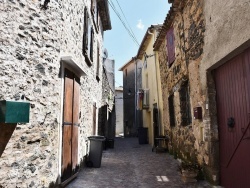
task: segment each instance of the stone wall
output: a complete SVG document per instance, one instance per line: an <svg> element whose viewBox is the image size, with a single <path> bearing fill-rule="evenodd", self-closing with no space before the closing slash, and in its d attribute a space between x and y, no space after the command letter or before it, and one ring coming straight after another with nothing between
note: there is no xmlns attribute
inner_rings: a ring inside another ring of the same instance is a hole
<svg viewBox="0 0 250 188"><path fill-rule="evenodd" d="M62 117L63 81L61 77L60 60L61 56L72 56L76 64L84 70L86 75L81 77L80 106L79 157L79 164L86 153L86 147L85 143L86 137L92 134L92 124L93 102L97 102L97 108L101 107L102 89L102 80L98 83L95 77L96 66L95 61L90 68L85 62L82 52L83 20L83 6L90 6L88 1L75 1L71 0L59 1L50 1L47 9L42 8L41 1L35 0L3 1L0 1L0 70L0 99L17 100L22 99L31 103L30 116L30 122L26 124L18 124L0 160L0 187L48 187L52 182L57 183L61 172L61 144L62 130L61 125ZM94 47L98 41L102 50L102 33L95 32ZM98 57L94 49L94 60Z"/></svg>
<svg viewBox="0 0 250 188"><path fill-rule="evenodd" d="M159 61L161 72L161 83L162 87L164 108L163 109L163 120L165 131L170 137L170 152L174 154L176 158L180 158L184 161L188 161L194 163L199 163L200 166L205 166L208 162L209 154L208 140L203 139L210 133L204 131L204 125L202 120L197 120L193 119L193 107L202 107L204 113L206 99L201 92L199 72L199 67L203 52L205 27L203 11L203 1L195 0L190 0L179 3L184 7L168 14L170 19L166 18L165 26L166 30L171 26L174 28L175 46L175 62L169 67L167 64L166 39L163 39L158 51L159 57ZM181 89L188 80L188 87L190 99L190 105L191 117L189 116L191 123L183 124L183 110L181 104L180 95ZM170 127L169 106L168 97L173 94L174 96L174 100L175 126Z"/></svg>
<svg viewBox="0 0 250 188"><path fill-rule="evenodd" d="M124 132L123 121L123 89L122 87L118 87L117 89L116 87L115 94L115 98L116 114L116 135L118 135Z"/></svg>
<svg viewBox="0 0 250 188"><path fill-rule="evenodd" d="M114 102L115 98L115 89L114 82L115 84L114 71L114 67L115 63L114 60L109 59L105 59L104 62L103 68L102 89L103 90L102 97L102 108L101 112L103 113L98 117L101 117L102 121L99 120L99 126L101 130L97 132L100 136L101 135L108 137L115 137L115 134L113 130L115 130L115 122L110 121L109 118L113 118L108 116L109 112L111 112L114 117L115 115L115 111L114 106L115 106ZM106 108L106 110L102 109Z"/></svg>

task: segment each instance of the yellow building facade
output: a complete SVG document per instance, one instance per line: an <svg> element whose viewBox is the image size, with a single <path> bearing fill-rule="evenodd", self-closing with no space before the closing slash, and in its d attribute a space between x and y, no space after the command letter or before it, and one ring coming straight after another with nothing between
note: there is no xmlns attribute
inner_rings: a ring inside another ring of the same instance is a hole
<svg viewBox="0 0 250 188"><path fill-rule="evenodd" d="M150 145L154 146L154 142L155 138L161 135L164 135L164 130L162 122L162 111L163 107L161 85L160 78L159 65L157 55L157 53L153 51L153 45L156 39L159 30L162 25L151 25L147 30L144 37L137 54L137 59L141 61L143 65L141 69L141 73L142 85L141 91L143 92L142 111L143 121L143 127L148 128L148 140Z"/></svg>

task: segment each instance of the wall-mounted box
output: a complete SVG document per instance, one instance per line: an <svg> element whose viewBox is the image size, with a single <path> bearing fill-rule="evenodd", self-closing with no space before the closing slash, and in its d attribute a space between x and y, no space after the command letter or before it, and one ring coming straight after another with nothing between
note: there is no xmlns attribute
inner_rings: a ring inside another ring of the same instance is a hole
<svg viewBox="0 0 250 188"><path fill-rule="evenodd" d="M0 102L0 123L28 123L29 121L30 105L31 104L27 102L11 101L3 100L1 101Z"/></svg>
<svg viewBox="0 0 250 188"><path fill-rule="evenodd" d="M202 107L194 107L193 111L194 117L194 119L202 119Z"/></svg>

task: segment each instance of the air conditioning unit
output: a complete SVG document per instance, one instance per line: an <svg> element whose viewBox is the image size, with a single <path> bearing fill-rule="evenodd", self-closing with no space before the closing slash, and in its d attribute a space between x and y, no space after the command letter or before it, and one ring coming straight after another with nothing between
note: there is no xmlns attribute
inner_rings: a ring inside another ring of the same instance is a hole
<svg viewBox="0 0 250 188"><path fill-rule="evenodd" d="M143 104L142 105L143 109L148 109L149 107L149 89L144 89L143 92L144 93L143 96Z"/></svg>

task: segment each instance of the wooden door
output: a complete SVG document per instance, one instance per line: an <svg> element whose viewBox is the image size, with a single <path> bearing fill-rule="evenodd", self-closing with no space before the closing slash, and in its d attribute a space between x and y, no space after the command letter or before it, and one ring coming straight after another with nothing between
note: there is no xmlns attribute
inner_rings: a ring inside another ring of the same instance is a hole
<svg viewBox="0 0 250 188"><path fill-rule="evenodd" d="M250 172L250 131L249 127L250 119L250 94L250 49L249 49L235 57L220 67L215 71L215 75L217 98L217 109L219 130L220 148L220 161L221 181L221 185L226 188L230 188L239 187L244 188L250 186L250 180L249 176Z"/></svg>
<svg viewBox="0 0 250 188"><path fill-rule="evenodd" d="M62 149L62 182L66 181L68 179L76 173L78 169L78 137L79 115L79 104L80 84L79 78L78 78L70 71L66 69L65 70L65 74L64 78L65 82L64 89L64 101L63 122L63 126Z"/></svg>
<svg viewBox="0 0 250 188"><path fill-rule="evenodd" d="M154 104L153 113L153 120L154 134L153 132L154 136L154 139L159 136L159 132L158 117L158 111L157 104Z"/></svg>

